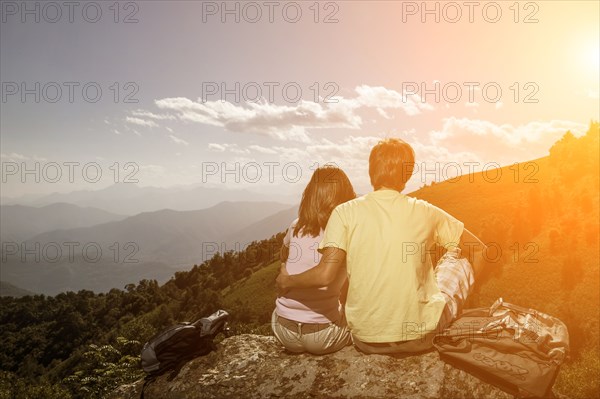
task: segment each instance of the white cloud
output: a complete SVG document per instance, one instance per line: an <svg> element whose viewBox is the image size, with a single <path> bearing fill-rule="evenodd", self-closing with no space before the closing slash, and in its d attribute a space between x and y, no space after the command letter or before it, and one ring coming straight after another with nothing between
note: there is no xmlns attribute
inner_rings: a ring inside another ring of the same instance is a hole
<svg viewBox="0 0 600 399"><path fill-rule="evenodd" d="M213 143L209 143L207 148L211 151L216 152L223 152L227 151L236 154L249 154L250 150L246 148L241 148L236 144L230 144L226 143L222 144Z"/></svg>
<svg viewBox="0 0 600 399"><path fill-rule="evenodd" d="M425 183L429 183L433 180L440 181L473 171L480 171L484 166L509 165L515 162L529 161L547 155L549 147L569 129L577 135L583 134L588 127L583 124L558 120L532 122L520 125L497 124L484 120L451 117L444 119L439 129L426 133L415 129L399 132L391 132L390 135L404 139L414 148L416 154L417 170L407 185L407 192L418 188ZM278 162L275 172L276 182L283 183L282 171L284 166L293 163L301 166L302 178L297 184L303 186L316 167L329 163L334 163L344 170L350 178L357 192L364 193L370 190L368 171L368 159L372 147L388 134L381 133L377 135L361 136L348 136L338 139L315 138L309 143L303 144L250 145L244 148L234 144L212 143L208 145L210 151L229 152L243 155L234 157L229 162ZM250 159L249 151L259 160ZM296 173L293 167L288 173ZM458 165L458 169L454 166L447 168L448 165Z"/></svg>
<svg viewBox="0 0 600 399"><path fill-rule="evenodd" d="M341 107L324 107L318 103L303 101L294 106L278 105L263 103L246 103L247 107L238 106L228 102L221 101L195 102L186 98L169 98L155 101L158 108L175 111L180 119L192 122L222 127L233 132L247 132L267 135L282 140L293 140L307 142L306 128L358 128L360 124L360 118L354 115L348 110Z"/></svg>
<svg viewBox="0 0 600 399"><path fill-rule="evenodd" d="M16 153L14 152L9 154L3 153L1 153L0 156L2 158L8 159L12 161L17 160L27 160L31 159L31 158L22 154Z"/></svg>
<svg viewBox="0 0 600 399"><path fill-rule="evenodd" d="M345 138L340 142L334 142L323 138L319 143L307 146L306 150L309 155L310 159L319 159L326 162L340 162L345 159L350 163L355 163L356 161L367 162L371 148L383 137L367 136L350 136Z"/></svg>
<svg viewBox="0 0 600 399"><path fill-rule="evenodd" d="M225 143L223 144L209 144L209 149L212 149L219 152L228 151L235 154L249 154L250 150L245 148L241 148L236 144L231 144Z"/></svg>
<svg viewBox="0 0 600 399"><path fill-rule="evenodd" d="M36 155L29 156L22 154L13 152L9 154L5 153L0 153L0 158L3 159L7 159L7 160L12 162L23 161L34 160L32 161L44 162L48 160L47 158Z"/></svg>
<svg viewBox="0 0 600 399"><path fill-rule="evenodd" d="M256 145L250 145L248 148L255 151L266 154L277 154L277 151L273 150L275 149L267 148L262 146Z"/></svg>
<svg viewBox="0 0 600 399"><path fill-rule="evenodd" d="M418 94L407 93L403 93L380 86L374 87L373 86L361 85L354 90L359 94L356 98L347 101L355 101L358 105L371 108L375 108L379 111L386 109L401 109L409 116L420 114L422 110L431 110L434 108L429 104L424 102Z"/></svg>
<svg viewBox="0 0 600 399"><path fill-rule="evenodd" d="M177 119L172 115L168 114L156 114L148 111L142 110L135 110L130 113L133 115L140 118L148 118L158 120L173 120Z"/></svg>
<svg viewBox="0 0 600 399"><path fill-rule="evenodd" d="M157 107L166 112L172 112L178 119L189 122L221 127L232 132L255 133L269 136L281 140L290 140L310 143L307 129L341 128L350 129L360 129L364 120L356 113L361 109L374 108L383 118L392 118L387 110L398 109L410 116L419 114L425 110L433 110L432 105L423 102L417 94L403 94L380 86L376 87L362 85L355 88L356 96L352 98L332 97L331 102L323 103L302 100L293 105L279 105L263 102L247 102L243 106L224 101L195 101L182 97L160 99L155 101ZM152 113L137 110L137 114L147 116Z"/></svg>
<svg viewBox="0 0 600 399"><path fill-rule="evenodd" d="M249 154L250 152L249 150L244 148L244 149L237 147L237 145L232 145L229 149L232 153L241 154Z"/></svg>
<svg viewBox="0 0 600 399"><path fill-rule="evenodd" d="M267 160L277 163L274 174L276 182L287 184L282 172L289 166L288 173L292 176L286 181L294 180L297 172L297 165L301 168L302 179L296 184L301 185L306 183L316 168L332 162L345 171L358 191L364 193L369 190L368 159L372 146L384 137L369 136L365 137L355 136L349 136L337 141L320 139L306 146L276 145L271 147L253 146L248 147L270 156ZM255 147L261 147L260 151Z"/></svg>
<svg viewBox="0 0 600 399"><path fill-rule="evenodd" d="M171 134L167 136L175 143L178 144L182 144L186 146L190 145L189 144L188 142Z"/></svg>
<svg viewBox="0 0 600 399"><path fill-rule="evenodd" d="M158 125L154 121L141 119L136 117L128 117L130 116L126 117L126 122L141 126L148 127L158 127Z"/></svg>
<svg viewBox="0 0 600 399"><path fill-rule="evenodd" d="M377 111L383 118L388 119L392 119L392 118L385 110L381 108L377 108Z"/></svg>
<svg viewBox="0 0 600 399"><path fill-rule="evenodd" d="M209 143L208 148L209 150L219 152L224 152L226 149L226 147L220 144L214 143Z"/></svg>

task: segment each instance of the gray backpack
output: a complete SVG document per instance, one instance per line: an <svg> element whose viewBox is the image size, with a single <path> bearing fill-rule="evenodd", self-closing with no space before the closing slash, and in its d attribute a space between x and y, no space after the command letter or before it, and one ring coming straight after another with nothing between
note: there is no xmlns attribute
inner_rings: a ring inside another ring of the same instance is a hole
<svg viewBox="0 0 600 399"><path fill-rule="evenodd" d="M438 351L442 360L475 376L517 397L553 397L551 389L559 370L569 351L569 337L566 325L558 319L541 312L506 303L500 298L489 308L479 308L466 310L447 328L433 339L433 345Z"/></svg>
<svg viewBox="0 0 600 399"><path fill-rule="evenodd" d="M152 337L143 347L141 354L141 366L147 374L141 395L143 399L146 386L167 371L172 371L170 378L174 377L185 363L196 357L208 354L215 349L213 339L218 333L227 331L226 325L229 314L223 310L219 310L210 316L202 318L193 323L185 322L177 324L162 331Z"/></svg>

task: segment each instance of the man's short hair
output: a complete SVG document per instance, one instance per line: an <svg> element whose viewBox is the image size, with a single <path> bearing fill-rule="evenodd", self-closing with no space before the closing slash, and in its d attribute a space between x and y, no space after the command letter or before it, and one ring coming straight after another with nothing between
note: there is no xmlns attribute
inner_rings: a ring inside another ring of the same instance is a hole
<svg viewBox="0 0 600 399"><path fill-rule="evenodd" d="M415 156L414 151L409 144L400 139L394 138L389 138L379 142L372 148L369 159L369 172L371 183L375 190L385 187L399 191L402 191L405 187L406 183L410 178L414 170L415 162Z"/></svg>

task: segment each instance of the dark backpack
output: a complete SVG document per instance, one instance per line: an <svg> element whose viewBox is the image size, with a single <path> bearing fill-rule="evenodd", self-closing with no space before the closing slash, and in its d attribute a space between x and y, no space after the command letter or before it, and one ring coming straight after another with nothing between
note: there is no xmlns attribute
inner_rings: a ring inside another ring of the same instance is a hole
<svg viewBox="0 0 600 399"><path fill-rule="evenodd" d="M553 397L552 388L560 367L569 352L569 338L567 328L563 322L544 313L503 302L501 297L489 308L479 308L466 310L446 329L434 338L433 343L442 360L475 376L517 397Z"/></svg>
<svg viewBox="0 0 600 399"><path fill-rule="evenodd" d="M146 386L158 377L168 371L172 371L170 379L174 378L185 363L192 359L209 353L215 349L213 339L219 332L226 332L226 325L229 314L223 310L219 310L210 316L200 319L193 323L185 322L177 324L162 331L152 337L143 347L141 354L141 366L147 374L141 395L143 399Z"/></svg>

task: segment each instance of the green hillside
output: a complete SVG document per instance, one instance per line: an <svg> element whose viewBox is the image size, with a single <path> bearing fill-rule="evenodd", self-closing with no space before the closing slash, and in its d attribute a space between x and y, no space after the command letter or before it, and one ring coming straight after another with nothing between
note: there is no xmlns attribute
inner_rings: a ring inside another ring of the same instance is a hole
<svg viewBox="0 0 600 399"><path fill-rule="evenodd" d="M264 324L270 323L270 317L273 310L276 297L274 282L279 272L280 261L276 261L262 268L261 268L250 276L233 284L224 291L223 296L223 304L225 308L230 310L237 315L237 320L244 323L254 323L260 325L262 331L270 331Z"/></svg>
<svg viewBox="0 0 600 399"><path fill-rule="evenodd" d="M478 286L470 302L470 306L487 306L500 296L509 302L537 309L558 317L566 323L569 329L572 353L571 358L563 368L556 385L557 390L573 397L593 397L598 395L600 367L598 340L600 319L599 198L598 127L596 123L585 137L576 139L569 133L550 150L551 156L521 164L502 168L501 179L495 183L486 182L482 174L475 175L472 183L465 184L446 182L423 188L412 194L441 207L464 222L465 226L484 240L502 250L498 257L495 251L490 251L488 267L491 271L490 276Z"/></svg>

